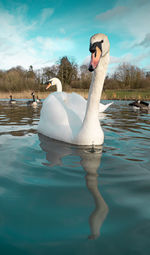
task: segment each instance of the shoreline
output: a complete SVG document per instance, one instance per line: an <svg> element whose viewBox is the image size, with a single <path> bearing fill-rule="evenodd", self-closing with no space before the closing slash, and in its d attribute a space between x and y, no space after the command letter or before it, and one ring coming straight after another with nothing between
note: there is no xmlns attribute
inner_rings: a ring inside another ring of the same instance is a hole
<svg viewBox="0 0 150 255"><path fill-rule="evenodd" d="M125 90L104 90L102 94L101 100L105 100L141 100L150 101L150 91L142 90L131 90L133 91ZM10 95L12 95L12 98L15 99L32 99L31 93L33 92L30 90L31 91L13 92L0 92L0 99L10 99ZM88 90L76 89L71 89L67 91L64 92L70 93L74 92L77 93L82 96L86 99L88 98ZM39 99L45 99L49 94L54 92L55 91L37 92L35 90L35 98L39 97Z"/></svg>

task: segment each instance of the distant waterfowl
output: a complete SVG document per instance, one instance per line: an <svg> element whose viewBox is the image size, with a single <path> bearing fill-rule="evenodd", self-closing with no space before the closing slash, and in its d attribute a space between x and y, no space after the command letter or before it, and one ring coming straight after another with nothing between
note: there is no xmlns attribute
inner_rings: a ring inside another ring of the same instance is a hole
<svg viewBox="0 0 150 255"><path fill-rule="evenodd" d="M30 106L37 106L37 101L36 103L34 92L31 93L33 99L28 101L27 100L27 105Z"/></svg>
<svg viewBox="0 0 150 255"><path fill-rule="evenodd" d="M137 100L131 103L129 103L129 106L133 108L134 109L146 110L150 110L150 104L146 102L139 100Z"/></svg>
<svg viewBox="0 0 150 255"><path fill-rule="evenodd" d="M47 89L52 86L56 86L57 93L58 92L62 92L62 86L61 81L57 78L53 78L49 80L45 83L47 84L46 90ZM109 103L105 105L106 104L99 103L99 113L101 113L105 111L112 103L113 105L113 102L112 102L110 103ZM72 98L72 95L68 93L65 93L65 101L69 102ZM82 104L86 104L83 107L86 111L86 107L87 101L84 99L82 102Z"/></svg>
<svg viewBox="0 0 150 255"><path fill-rule="evenodd" d="M10 98L9 103L12 104L16 104L16 100L14 100L12 99L12 95L10 95Z"/></svg>
<svg viewBox="0 0 150 255"><path fill-rule="evenodd" d="M39 99L38 95L37 97L36 103L37 101L37 103L41 103L41 99Z"/></svg>
<svg viewBox="0 0 150 255"><path fill-rule="evenodd" d="M71 93L71 99L69 104L65 104L64 100L68 98L67 93L61 92L55 92L50 94L44 101L43 106L41 112L38 128L39 133L41 133L51 138L73 144L80 145L99 145L103 144L104 140L104 134L100 124L98 116L99 112L99 100L101 96L105 77L109 60L109 50L110 48L109 41L106 35L102 34L96 34L91 37L90 41L91 63L90 61L89 71L94 71L90 87L88 99L86 106L86 111L84 111L84 118L82 112L83 112L84 98L79 95L75 93Z"/></svg>

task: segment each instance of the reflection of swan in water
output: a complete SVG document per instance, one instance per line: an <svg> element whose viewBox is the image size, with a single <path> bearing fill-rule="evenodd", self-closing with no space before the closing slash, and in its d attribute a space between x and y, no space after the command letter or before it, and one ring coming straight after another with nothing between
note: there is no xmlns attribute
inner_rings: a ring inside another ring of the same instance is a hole
<svg viewBox="0 0 150 255"><path fill-rule="evenodd" d="M91 149L90 147L86 147L72 146L68 144L51 139L41 134L39 134L40 146L46 153L46 159L51 163L46 165L48 165L52 166L57 165L61 165L63 164L62 160L64 156L71 155L74 153L79 156L80 156L81 160L80 163L81 165L84 169L86 173L85 180L86 178L86 184L88 189L92 195L93 198L95 203L95 208L93 212L91 214L89 218L89 221L91 233L89 236L89 239L96 239L99 235L100 229L105 219L108 212L108 207L100 193L98 187L98 179L97 181L98 176L97 171L100 165L101 158L102 152L102 146L99 146Z"/></svg>
<svg viewBox="0 0 150 255"><path fill-rule="evenodd" d="M82 150L78 151L77 149L77 154L81 156L81 160L80 162L86 173L87 173L85 178L86 180L87 187L90 192L91 193L95 203L95 208L89 218L89 222L91 231L91 236L90 234L89 239L96 239L99 235L100 229L106 217L108 211L108 207L100 193L98 187L98 175L97 171L100 165L102 152L102 146L101 146L92 153L92 150Z"/></svg>

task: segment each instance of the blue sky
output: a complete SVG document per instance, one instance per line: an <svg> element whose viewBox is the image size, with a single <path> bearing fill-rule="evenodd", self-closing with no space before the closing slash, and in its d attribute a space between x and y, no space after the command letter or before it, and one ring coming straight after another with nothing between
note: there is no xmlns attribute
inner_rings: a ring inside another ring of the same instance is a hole
<svg viewBox="0 0 150 255"><path fill-rule="evenodd" d="M74 59L76 63L80 64L88 63L90 54L89 51L89 38L95 33L101 32L107 34L109 38L111 47L110 52L110 59L109 72L113 72L118 65L123 62L128 62L146 70L150 70L150 0L144 0L97 0L93 1L89 0L78 0L74 1L68 0L44 0L40 1L30 0L20 0L16 1L10 0L0 0L0 69L5 70L20 65L26 69L31 65L37 69L55 64L58 59L63 56L67 56Z"/></svg>

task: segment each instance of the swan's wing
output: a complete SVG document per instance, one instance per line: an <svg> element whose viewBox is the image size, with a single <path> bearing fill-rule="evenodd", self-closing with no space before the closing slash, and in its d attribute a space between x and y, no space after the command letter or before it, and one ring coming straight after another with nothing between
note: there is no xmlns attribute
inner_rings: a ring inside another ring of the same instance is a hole
<svg viewBox="0 0 150 255"><path fill-rule="evenodd" d="M41 111L40 120L38 128L38 131L43 134L54 139L63 141L67 142L71 142L78 131L82 123L78 117L72 110L67 107L64 101L64 93L58 92L54 92L47 97L43 104Z"/></svg>
<svg viewBox="0 0 150 255"><path fill-rule="evenodd" d="M101 103L99 103L99 112L101 113L105 111L112 103L113 105L113 102L107 104L106 105Z"/></svg>
<svg viewBox="0 0 150 255"><path fill-rule="evenodd" d="M83 97L76 93L72 93L68 94L67 92L66 103L67 106L68 104L68 107L81 119L82 123L85 116L85 114L87 102Z"/></svg>

